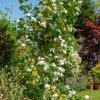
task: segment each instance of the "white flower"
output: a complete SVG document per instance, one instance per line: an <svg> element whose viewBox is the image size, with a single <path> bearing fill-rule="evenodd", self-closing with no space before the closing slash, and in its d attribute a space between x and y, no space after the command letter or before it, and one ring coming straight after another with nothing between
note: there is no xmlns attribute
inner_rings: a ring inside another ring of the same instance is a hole
<svg viewBox="0 0 100 100"><path fill-rule="evenodd" d="M58 94L57 96L57 93L56 93L52 95L53 98L57 98Z"/></svg>
<svg viewBox="0 0 100 100"><path fill-rule="evenodd" d="M63 60L61 60L59 61L60 65L64 65L65 64Z"/></svg>
<svg viewBox="0 0 100 100"><path fill-rule="evenodd" d="M82 0L79 0L78 3L81 4L82 4Z"/></svg>
<svg viewBox="0 0 100 100"><path fill-rule="evenodd" d="M40 12L38 15L39 18L42 18L42 14Z"/></svg>
<svg viewBox="0 0 100 100"><path fill-rule="evenodd" d="M39 56L38 59L39 60L44 60L44 58ZM38 43L33 43L36 44Z"/></svg>
<svg viewBox="0 0 100 100"><path fill-rule="evenodd" d="M31 72L32 70L29 68L26 69L27 72Z"/></svg>
<svg viewBox="0 0 100 100"><path fill-rule="evenodd" d="M79 15L79 12L76 12L76 15Z"/></svg>
<svg viewBox="0 0 100 100"><path fill-rule="evenodd" d="M63 39L61 39L61 43L63 43L63 44L67 42Z"/></svg>
<svg viewBox="0 0 100 100"><path fill-rule="evenodd" d="M54 52L55 50L55 48L51 48L50 51L50 52Z"/></svg>
<svg viewBox="0 0 100 100"><path fill-rule="evenodd" d="M17 18L16 23L19 23L21 21L18 19Z"/></svg>
<svg viewBox="0 0 100 100"><path fill-rule="evenodd" d="M61 43L61 46L65 48L68 46L64 43Z"/></svg>
<svg viewBox="0 0 100 100"><path fill-rule="evenodd" d="M61 39L62 39L61 35L59 35L58 38Z"/></svg>
<svg viewBox="0 0 100 100"><path fill-rule="evenodd" d="M76 91L74 90L72 90L72 94L75 95L76 95Z"/></svg>
<svg viewBox="0 0 100 100"><path fill-rule="evenodd" d="M57 38L54 38L54 41L57 41Z"/></svg>
<svg viewBox="0 0 100 100"><path fill-rule="evenodd" d="M44 65L45 63L45 61L40 61L36 64L39 65Z"/></svg>
<svg viewBox="0 0 100 100"><path fill-rule="evenodd" d="M49 84L45 84L44 88L45 86L45 89L49 89L48 90L50 89L50 85Z"/></svg>
<svg viewBox="0 0 100 100"><path fill-rule="evenodd" d="M62 74L59 72L54 72L55 77L56 76L60 76Z"/></svg>
<svg viewBox="0 0 100 100"><path fill-rule="evenodd" d="M31 68L35 67L33 66L35 65L31 65Z"/></svg>
<svg viewBox="0 0 100 100"><path fill-rule="evenodd" d="M29 13L25 14L29 17L32 15Z"/></svg>
<svg viewBox="0 0 100 100"><path fill-rule="evenodd" d="M23 47L26 47L26 44L25 43L21 43L22 48Z"/></svg>
<svg viewBox="0 0 100 100"><path fill-rule="evenodd" d="M42 27L46 28L46 22L42 22L41 24L40 22L40 26L42 26Z"/></svg>
<svg viewBox="0 0 100 100"><path fill-rule="evenodd" d="M56 67L56 64L54 63L51 64L53 65L51 66Z"/></svg>
<svg viewBox="0 0 100 100"><path fill-rule="evenodd" d="M23 26L26 28L28 28L28 25L26 24Z"/></svg>
<svg viewBox="0 0 100 100"><path fill-rule="evenodd" d="M63 5L63 2L62 2L59 4Z"/></svg>
<svg viewBox="0 0 100 100"><path fill-rule="evenodd" d="M65 55L67 53L65 49L64 51L62 48L62 51Z"/></svg>
<svg viewBox="0 0 100 100"><path fill-rule="evenodd" d="M52 54L49 54L50 57L52 57Z"/></svg>
<svg viewBox="0 0 100 100"><path fill-rule="evenodd" d="M72 97L72 95L73 94L69 93L69 97Z"/></svg>
<svg viewBox="0 0 100 100"><path fill-rule="evenodd" d="M25 35L26 38L28 38L28 35Z"/></svg>
<svg viewBox="0 0 100 100"><path fill-rule="evenodd" d="M58 76L57 76L53 78L53 82L58 81Z"/></svg>
<svg viewBox="0 0 100 100"><path fill-rule="evenodd" d="M58 67L58 70L62 73L66 72L64 71L66 70L62 67Z"/></svg>
<svg viewBox="0 0 100 100"><path fill-rule="evenodd" d="M60 73L60 77L63 77L63 75L64 74Z"/></svg>
<svg viewBox="0 0 100 100"><path fill-rule="evenodd" d="M44 71L47 71L49 67L47 64L44 66Z"/></svg>
<svg viewBox="0 0 100 100"><path fill-rule="evenodd" d="M54 13L56 13L57 7L55 6L52 8L54 9Z"/></svg>
<svg viewBox="0 0 100 100"><path fill-rule="evenodd" d="M60 57L58 56L54 56L55 59L58 59Z"/></svg>
<svg viewBox="0 0 100 100"><path fill-rule="evenodd" d="M31 20L35 22L38 20L34 17L31 17Z"/></svg>
<svg viewBox="0 0 100 100"><path fill-rule="evenodd" d="M66 15L68 11L68 10L64 9L63 11Z"/></svg>
<svg viewBox="0 0 100 100"><path fill-rule="evenodd" d="M69 90L70 89L68 85L64 86Z"/></svg>
<svg viewBox="0 0 100 100"><path fill-rule="evenodd" d="M65 12L66 15L68 11L67 10L63 11Z"/></svg>
<svg viewBox="0 0 100 100"><path fill-rule="evenodd" d="M56 3L53 3L52 5L53 7L57 7Z"/></svg>
<svg viewBox="0 0 100 100"><path fill-rule="evenodd" d="M87 95L85 95L85 100L88 100L89 98L89 96Z"/></svg>
<svg viewBox="0 0 100 100"><path fill-rule="evenodd" d="M74 90L70 91L69 90L69 94L75 95L76 93L76 91Z"/></svg>

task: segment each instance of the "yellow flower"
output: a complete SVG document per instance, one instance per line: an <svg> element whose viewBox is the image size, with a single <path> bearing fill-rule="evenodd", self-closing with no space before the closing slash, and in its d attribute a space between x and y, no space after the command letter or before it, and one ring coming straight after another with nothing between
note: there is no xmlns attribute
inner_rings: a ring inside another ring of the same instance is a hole
<svg viewBox="0 0 100 100"><path fill-rule="evenodd" d="M36 77L38 74L38 72L36 68L34 67L32 70L32 76Z"/></svg>
<svg viewBox="0 0 100 100"><path fill-rule="evenodd" d="M64 27L63 30L65 32L68 30Z"/></svg>
<svg viewBox="0 0 100 100"><path fill-rule="evenodd" d="M36 81L34 79L32 82L32 85L35 85L36 83Z"/></svg>
<svg viewBox="0 0 100 100"><path fill-rule="evenodd" d="M51 92L53 92L54 93L56 89L56 85L55 87L54 85L50 87Z"/></svg>

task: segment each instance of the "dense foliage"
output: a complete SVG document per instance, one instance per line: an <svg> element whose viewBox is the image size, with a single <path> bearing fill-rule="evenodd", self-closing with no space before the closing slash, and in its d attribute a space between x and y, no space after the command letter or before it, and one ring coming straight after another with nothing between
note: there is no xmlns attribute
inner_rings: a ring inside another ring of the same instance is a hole
<svg viewBox="0 0 100 100"><path fill-rule="evenodd" d="M79 43L80 49L80 55L85 63L86 63L87 69L88 71L88 67L92 67L96 64L100 62L100 56L99 58L100 54L100 45L99 47L100 43L100 26L98 25L96 25L88 19L84 19L85 28L84 26L83 30L79 30L79 29L76 31L83 33L81 38L80 39Z"/></svg>
<svg viewBox="0 0 100 100"><path fill-rule="evenodd" d="M28 66L23 62L25 68L25 64L26 65L26 69L30 72L26 72L31 75L31 79L27 79L31 82L26 83L27 87L33 90L29 91L31 90L26 90L25 94L30 96L29 97L36 99L48 99L53 98L53 95L57 94L58 96L55 98L59 98L59 95L63 94L64 94L64 90L63 92L61 88L64 88L66 84L64 81L66 77L75 76L77 76L80 71L79 67L80 61L81 61L76 49L77 47L75 39L73 35L73 23L75 23L74 15L75 17L79 12L80 1L68 1L64 3L62 1L58 0L51 0L45 1L47 0L41 0L39 4L39 6L34 9L34 13L29 8L26 12L26 10L22 9L25 14L27 15L25 19L19 21L18 23L19 31L22 31L24 35L20 38L20 44L24 46L23 49L28 49L30 53L25 52L27 57L25 58L25 55L23 56L26 60L25 60L28 64ZM25 1L21 2L21 7L23 6L25 2L23 2ZM24 26L19 26L22 24ZM66 3L66 7L65 9L65 5ZM73 9L72 7L73 4Z"/></svg>
<svg viewBox="0 0 100 100"><path fill-rule="evenodd" d="M5 14L2 12L0 12L0 67L3 67L10 62L11 57L12 53L12 49L14 44L14 42L16 38L16 34L14 25L11 23L10 22L7 18L6 14Z"/></svg>

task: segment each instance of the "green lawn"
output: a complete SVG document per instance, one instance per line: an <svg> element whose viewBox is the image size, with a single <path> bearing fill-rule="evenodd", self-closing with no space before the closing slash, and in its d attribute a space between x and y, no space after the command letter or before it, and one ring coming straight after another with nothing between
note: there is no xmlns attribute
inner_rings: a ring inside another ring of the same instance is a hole
<svg viewBox="0 0 100 100"><path fill-rule="evenodd" d="M78 96L81 96L83 99L85 95L89 95L90 99L89 97L89 100L100 100L100 90L86 90L88 91L83 91L78 93Z"/></svg>

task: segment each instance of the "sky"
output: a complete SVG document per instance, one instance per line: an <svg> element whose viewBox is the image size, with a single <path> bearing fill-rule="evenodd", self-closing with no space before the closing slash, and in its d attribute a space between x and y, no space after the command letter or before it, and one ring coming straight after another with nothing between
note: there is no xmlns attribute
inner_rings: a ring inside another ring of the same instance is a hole
<svg viewBox="0 0 100 100"><path fill-rule="evenodd" d="M23 17L23 13L19 10L19 7L20 6L18 2L18 0L0 0L0 11L4 11L5 13L10 13L9 15L11 17L11 19L17 19L21 17ZM33 7L37 6L38 3L38 0L29 0L32 1ZM11 10L9 12L5 8L7 8ZM10 12L11 12L11 13Z"/></svg>
<svg viewBox="0 0 100 100"><path fill-rule="evenodd" d="M0 10L5 11L3 12L10 13L6 11L8 10L5 10L5 8L9 8L12 13L8 15L12 18L10 19L17 19L21 17L23 17L23 13L19 10L19 6L20 6L18 2L18 0L0 0ZM33 7L37 6L39 0L29 0L32 1ZM98 1L99 1L100 0L98 0Z"/></svg>

